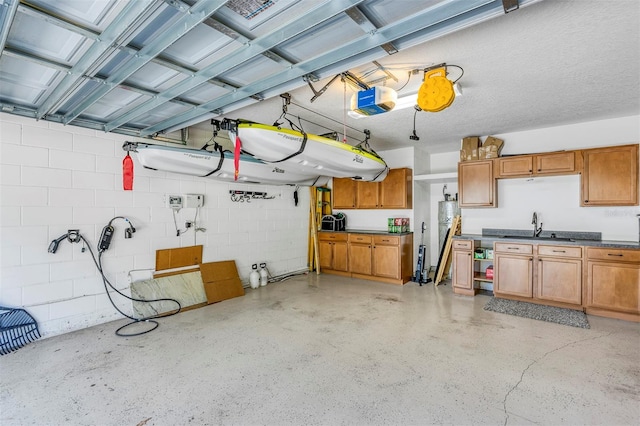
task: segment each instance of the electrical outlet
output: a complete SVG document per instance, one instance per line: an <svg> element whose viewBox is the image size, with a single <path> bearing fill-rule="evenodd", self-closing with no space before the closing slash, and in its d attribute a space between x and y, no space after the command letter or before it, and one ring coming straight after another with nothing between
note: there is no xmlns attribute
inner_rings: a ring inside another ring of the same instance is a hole
<svg viewBox="0 0 640 426"><path fill-rule="evenodd" d="M203 207L204 203L204 195L202 194L186 194L186 198L185 207L188 208L196 208Z"/></svg>
<svg viewBox="0 0 640 426"><path fill-rule="evenodd" d="M183 206L183 197L180 195L167 195L166 202L167 200L167 206L175 210L179 210L184 207Z"/></svg>

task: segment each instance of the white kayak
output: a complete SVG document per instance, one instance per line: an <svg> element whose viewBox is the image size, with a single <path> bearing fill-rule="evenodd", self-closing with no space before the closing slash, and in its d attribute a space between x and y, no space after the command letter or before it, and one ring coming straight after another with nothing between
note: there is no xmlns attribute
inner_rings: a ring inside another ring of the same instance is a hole
<svg viewBox="0 0 640 426"><path fill-rule="evenodd" d="M135 152L138 160L144 168L193 176L197 176L229 182L281 185L319 186L327 184L330 177L317 174L298 173L283 169L275 165L265 163L247 155L240 156L238 181L234 180L235 169L233 152L227 151L211 151L160 145L137 142L126 142L123 146L123 150Z"/></svg>
<svg viewBox="0 0 640 426"><path fill-rule="evenodd" d="M380 182L385 178L389 170L388 166L382 158L373 152L325 137L258 123L238 121L226 126L231 140L235 145L239 139L243 152L267 163L273 164L287 171L303 173L320 173L327 176L349 178L366 181Z"/></svg>

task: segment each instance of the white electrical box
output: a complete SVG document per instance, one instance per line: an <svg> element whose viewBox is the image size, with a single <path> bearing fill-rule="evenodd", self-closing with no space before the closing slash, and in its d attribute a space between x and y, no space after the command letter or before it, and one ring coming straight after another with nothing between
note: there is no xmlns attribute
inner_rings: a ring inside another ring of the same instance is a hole
<svg viewBox="0 0 640 426"><path fill-rule="evenodd" d="M185 207L188 208L196 208L203 207L204 203L204 195L202 194L186 194L186 200Z"/></svg>
<svg viewBox="0 0 640 426"><path fill-rule="evenodd" d="M180 195L167 195L167 206L175 210L179 210L184 207L183 206L183 197Z"/></svg>

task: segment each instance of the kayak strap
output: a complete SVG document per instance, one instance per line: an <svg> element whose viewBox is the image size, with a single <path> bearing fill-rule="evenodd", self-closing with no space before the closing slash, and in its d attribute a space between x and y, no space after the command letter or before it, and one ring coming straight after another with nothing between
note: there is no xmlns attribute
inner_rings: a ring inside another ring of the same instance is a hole
<svg viewBox="0 0 640 426"><path fill-rule="evenodd" d="M218 164L217 168L213 170L207 174L201 177L207 177L220 170L222 167L224 160L224 153L221 145L215 143L214 148L215 150L219 151L220 155L219 163Z"/></svg>
<svg viewBox="0 0 640 426"><path fill-rule="evenodd" d="M303 139L298 151L280 160L274 161L269 162L272 163L277 163L285 161L296 156L300 154L304 151L308 139L307 135L303 130L302 133Z"/></svg>

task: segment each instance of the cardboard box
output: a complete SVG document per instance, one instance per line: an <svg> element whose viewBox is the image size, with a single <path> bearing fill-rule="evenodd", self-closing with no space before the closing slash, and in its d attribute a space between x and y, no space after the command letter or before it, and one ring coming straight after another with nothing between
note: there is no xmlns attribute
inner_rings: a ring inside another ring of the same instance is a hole
<svg viewBox="0 0 640 426"><path fill-rule="evenodd" d="M245 293L240 278L239 278L235 261L225 261L205 263L200 265L200 270L208 304L214 303L236 297L243 296Z"/></svg>
<svg viewBox="0 0 640 426"><path fill-rule="evenodd" d="M470 137L462 138L461 161L467 161L471 160L478 159L478 148L481 147L481 142L479 137L475 136Z"/></svg>
<svg viewBox="0 0 640 426"><path fill-rule="evenodd" d="M388 233L400 233L409 232L409 218L388 218Z"/></svg>
<svg viewBox="0 0 640 426"><path fill-rule="evenodd" d="M503 140L490 136L488 136L482 146L485 148L485 158L495 158L499 157L499 156L504 144Z"/></svg>
<svg viewBox="0 0 640 426"><path fill-rule="evenodd" d="M487 157L487 148L481 147L479 148L478 149L478 159L486 159Z"/></svg>

